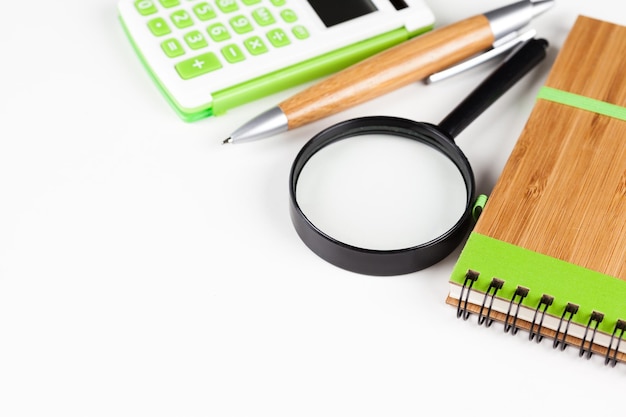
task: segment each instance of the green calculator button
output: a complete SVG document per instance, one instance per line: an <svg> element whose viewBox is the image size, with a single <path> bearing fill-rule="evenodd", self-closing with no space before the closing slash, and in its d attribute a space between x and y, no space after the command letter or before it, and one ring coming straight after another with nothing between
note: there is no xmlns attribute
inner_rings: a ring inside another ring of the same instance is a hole
<svg viewBox="0 0 626 417"><path fill-rule="evenodd" d="M238 10L239 9L238 5L235 0L216 0L217 7L223 12L226 13L230 13Z"/></svg>
<svg viewBox="0 0 626 417"><path fill-rule="evenodd" d="M268 52L268 48L263 41L259 36L254 36L249 38L244 41L244 44L249 53L256 56Z"/></svg>
<svg viewBox="0 0 626 417"><path fill-rule="evenodd" d="M242 15L237 15L239 16L234 17L229 20L229 23L236 33L241 34L251 32L253 28L250 22L246 17Z"/></svg>
<svg viewBox="0 0 626 417"><path fill-rule="evenodd" d="M208 46L208 43L202 33L196 30L187 33L184 37L186 43L191 49L196 50Z"/></svg>
<svg viewBox="0 0 626 417"><path fill-rule="evenodd" d="M292 28L292 32L296 38L301 40L306 39L310 36L309 31L304 26L300 25L297 25Z"/></svg>
<svg viewBox="0 0 626 417"><path fill-rule="evenodd" d="M221 23L217 23L212 25L207 28L207 32L214 41L218 42L230 39L231 35L225 25Z"/></svg>
<svg viewBox="0 0 626 417"><path fill-rule="evenodd" d="M134 2L134 5L136 9L140 14L144 16L152 14L157 13L157 8L152 0L138 0Z"/></svg>
<svg viewBox="0 0 626 417"><path fill-rule="evenodd" d="M276 47L282 47L290 44L290 41L286 33L281 29L277 28L272 30L267 33L267 37L272 45Z"/></svg>
<svg viewBox="0 0 626 417"><path fill-rule="evenodd" d="M175 67L181 78L186 79L194 78L222 68L222 64L214 53L210 52L181 62L176 65Z"/></svg>
<svg viewBox="0 0 626 417"><path fill-rule="evenodd" d="M204 21L215 18L217 16L215 11L212 6L205 2L197 4L192 8L196 16L202 21Z"/></svg>
<svg viewBox="0 0 626 417"><path fill-rule="evenodd" d="M162 36L171 33L171 30L166 21L162 18L159 17L152 19L148 22L148 26L153 35L158 36Z"/></svg>
<svg viewBox="0 0 626 417"><path fill-rule="evenodd" d="M229 63L233 63L240 62L245 60L245 56L241 49L235 44L231 44L221 49L221 51L225 58Z"/></svg>
<svg viewBox="0 0 626 417"><path fill-rule="evenodd" d="M185 28L193 25L193 21L191 15L187 12L183 10L179 10L171 14L170 17L175 26L179 28Z"/></svg>
<svg viewBox="0 0 626 417"><path fill-rule="evenodd" d="M242 0L242 2L246 5L252 5L257 4L261 2L261 0Z"/></svg>
<svg viewBox="0 0 626 417"><path fill-rule="evenodd" d="M185 52L180 43L177 39L170 39L161 43L161 47L165 53L169 57L177 57L183 55Z"/></svg>
<svg viewBox="0 0 626 417"><path fill-rule="evenodd" d="M271 3L275 6L282 6L286 4L286 0L271 0Z"/></svg>
<svg viewBox="0 0 626 417"><path fill-rule="evenodd" d="M255 21L261 26L267 26L275 23L275 19L269 9L265 7L261 7L253 11L252 15Z"/></svg>
<svg viewBox="0 0 626 417"><path fill-rule="evenodd" d="M298 18L296 14L293 10L289 9L284 9L280 13L283 20L288 23L292 23L298 20Z"/></svg>
<svg viewBox="0 0 626 417"><path fill-rule="evenodd" d="M169 8L177 6L181 3L180 2L179 0L159 0L162 6L166 8Z"/></svg>

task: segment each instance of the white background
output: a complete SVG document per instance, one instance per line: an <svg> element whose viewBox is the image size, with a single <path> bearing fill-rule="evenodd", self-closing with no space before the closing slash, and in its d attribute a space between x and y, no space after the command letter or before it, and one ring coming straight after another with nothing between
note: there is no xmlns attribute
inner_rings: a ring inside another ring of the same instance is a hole
<svg viewBox="0 0 626 417"><path fill-rule="evenodd" d="M288 172L293 159L309 137L327 125L354 116L385 114L437 122L488 73L487 67L435 85L411 85L339 115L274 138L248 144L225 146L220 142L242 122L298 90L294 89L241 107L221 117L188 124L179 120L147 76L119 25L115 0L7 1L0 15L0 390L0 416L362 416L471 415L623 415L622 397L626 383L626 366L605 367L602 358L580 359L576 348L555 352L549 341L530 343L525 332L511 337L498 324L489 329L456 319L455 310L444 303L450 273L458 252L428 270L397 277L369 277L346 272L318 258L299 240L288 217ZM472 163L481 192L490 192L521 130L557 53L579 13L626 25L626 7L613 0L564 0L532 25L552 44L547 60L461 134L458 142ZM504 1L430 0L440 26L509 3Z"/></svg>

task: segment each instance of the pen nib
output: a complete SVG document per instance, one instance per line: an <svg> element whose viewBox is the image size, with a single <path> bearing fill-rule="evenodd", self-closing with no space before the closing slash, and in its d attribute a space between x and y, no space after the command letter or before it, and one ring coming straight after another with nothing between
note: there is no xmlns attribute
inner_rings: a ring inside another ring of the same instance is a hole
<svg viewBox="0 0 626 417"><path fill-rule="evenodd" d="M226 139L223 142L223 144L227 144L232 142L232 138L230 137Z"/></svg>

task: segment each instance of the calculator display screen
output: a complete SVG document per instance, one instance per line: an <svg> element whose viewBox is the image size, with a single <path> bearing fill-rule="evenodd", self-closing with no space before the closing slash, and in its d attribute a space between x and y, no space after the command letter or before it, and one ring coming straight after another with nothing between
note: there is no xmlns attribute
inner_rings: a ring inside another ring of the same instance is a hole
<svg viewBox="0 0 626 417"><path fill-rule="evenodd" d="M330 27L373 12L378 10L371 0L343 0L339 1L335 0L307 0L327 27Z"/></svg>

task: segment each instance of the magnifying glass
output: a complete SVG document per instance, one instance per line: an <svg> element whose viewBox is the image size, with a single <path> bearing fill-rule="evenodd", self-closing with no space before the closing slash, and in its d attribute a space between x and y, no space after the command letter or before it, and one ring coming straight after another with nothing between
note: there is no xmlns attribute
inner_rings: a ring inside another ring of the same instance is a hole
<svg viewBox="0 0 626 417"><path fill-rule="evenodd" d="M532 38L515 51L438 125L401 118L380 116L351 119L332 126L320 132L305 144L293 162L290 174L290 215L296 231L305 244L320 257L341 268L363 274L381 276L400 275L424 269L442 260L458 247L474 224L472 213L476 197L474 173L468 160L453 139L546 56L547 40ZM443 177L443 184L435 181ZM398 185L407 179L408 184Z"/></svg>

